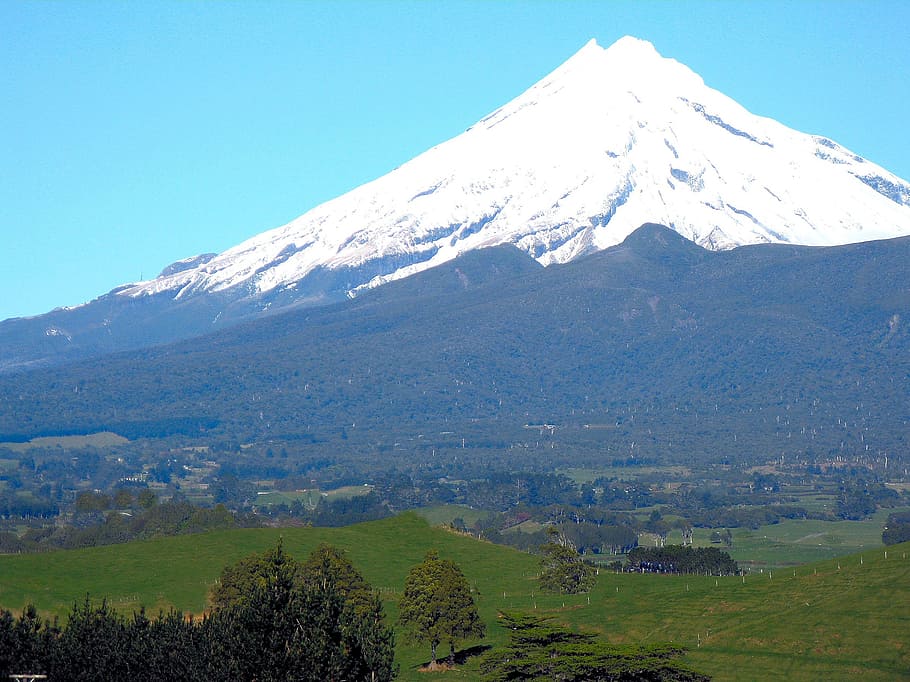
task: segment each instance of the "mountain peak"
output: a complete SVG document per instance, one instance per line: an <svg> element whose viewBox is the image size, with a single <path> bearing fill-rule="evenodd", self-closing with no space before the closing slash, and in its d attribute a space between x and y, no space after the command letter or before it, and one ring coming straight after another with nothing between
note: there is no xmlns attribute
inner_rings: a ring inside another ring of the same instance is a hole
<svg viewBox="0 0 910 682"><path fill-rule="evenodd" d="M662 58L652 43L646 40L635 37L630 35L626 35L616 41L608 47L603 49L612 56L621 55L658 57ZM595 39L588 42L597 44Z"/></svg>
<svg viewBox="0 0 910 682"><path fill-rule="evenodd" d="M660 223L702 246L716 250L765 241L825 245L887 238L910 233L910 184L824 138L804 134L752 114L726 96L706 86L700 77L680 62L661 56L650 42L627 35L605 49L592 40L550 74L462 134L431 149L380 178L315 208L283 227L256 236L200 266L117 292L133 296L168 292L176 298L205 293L234 291L247 298L292 288L299 293L331 281L334 289L308 292L319 299L344 296L439 265L466 251L506 243L519 247L543 265L562 262L618 244L642 223Z"/></svg>
<svg viewBox="0 0 910 682"><path fill-rule="evenodd" d="M596 53L604 49L600 46L595 38L590 38L585 44L574 56L576 56L587 53Z"/></svg>
<svg viewBox="0 0 910 682"><path fill-rule="evenodd" d="M627 35L619 39L606 48L601 46L595 38L590 39L587 43L563 64L583 59L599 59L608 58L621 61L625 59L664 59L658 52L651 42L632 36Z"/></svg>
<svg viewBox="0 0 910 682"><path fill-rule="evenodd" d="M650 260L659 261L673 261L691 263L701 260L706 253L705 249L680 235L666 226L652 223L646 223L629 234L621 243L621 247L628 249Z"/></svg>
<svg viewBox="0 0 910 682"><path fill-rule="evenodd" d="M663 57L651 42L631 36L624 36L605 49L592 38L577 52L559 67L529 90L526 95L539 92L556 84L565 86L573 82L582 88L592 89L596 92L615 94L616 89L631 90L635 92L668 88L674 92L682 85L690 81L701 85L701 79L692 71L675 60Z"/></svg>

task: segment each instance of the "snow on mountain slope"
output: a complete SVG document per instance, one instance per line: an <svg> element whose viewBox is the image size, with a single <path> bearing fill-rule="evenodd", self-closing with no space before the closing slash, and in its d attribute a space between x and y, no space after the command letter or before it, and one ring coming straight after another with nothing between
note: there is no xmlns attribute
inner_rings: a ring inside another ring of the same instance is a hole
<svg viewBox="0 0 910 682"><path fill-rule="evenodd" d="M717 249L762 242L832 245L910 234L910 184L827 139L794 131L773 120L754 116L729 98L705 85L699 76L680 63L660 56L650 43L627 36L605 50L593 41L540 82L460 135L433 148L390 173L310 211L285 226L262 233L217 256L167 271L157 279L117 289L120 297L164 293L180 298L197 293L231 290L246 298L291 288L312 272L344 272L343 287L350 293L439 264L463 251L506 242L515 244L547 266L616 244L645 221L665 224L705 247Z"/></svg>

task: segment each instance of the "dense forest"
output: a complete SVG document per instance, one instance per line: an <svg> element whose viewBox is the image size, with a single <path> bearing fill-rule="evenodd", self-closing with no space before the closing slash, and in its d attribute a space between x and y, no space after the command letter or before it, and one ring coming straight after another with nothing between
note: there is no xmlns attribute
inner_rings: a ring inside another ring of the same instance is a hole
<svg viewBox="0 0 910 682"><path fill-rule="evenodd" d="M0 441L111 431L132 440L176 436L247 443L288 442L308 451L385 460L425 458L457 446L492 452L498 460L523 459L525 445L546 440L553 460L584 465L632 457L669 463L762 461L769 456L821 466L834 459L869 467L904 471L909 334L901 321L910 318L910 298L889 284L904 278L910 240L894 240L823 249L765 245L711 253L656 225L635 231L621 246L564 265L526 271L513 265L518 254L503 248L470 253L448 265L378 289L347 303L282 314L201 339L54 368L0 376Z"/></svg>

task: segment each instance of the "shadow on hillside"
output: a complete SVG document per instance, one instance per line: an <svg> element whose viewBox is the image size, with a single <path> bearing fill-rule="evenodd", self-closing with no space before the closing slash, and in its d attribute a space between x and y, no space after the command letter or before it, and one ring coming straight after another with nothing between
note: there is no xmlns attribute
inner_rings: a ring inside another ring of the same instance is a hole
<svg viewBox="0 0 910 682"><path fill-rule="evenodd" d="M492 648L490 645L477 645L455 652L455 660L456 664L461 665L465 663L472 657L481 655Z"/></svg>
<svg viewBox="0 0 910 682"><path fill-rule="evenodd" d="M490 645L477 645L461 650L455 651L455 665L464 665L471 657L480 656L492 648ZM431 666L429 661L422 663L418 669L423 672L429 672L442 671L449 669L448 656L444 656L439 659L435 667Z"/></svg>

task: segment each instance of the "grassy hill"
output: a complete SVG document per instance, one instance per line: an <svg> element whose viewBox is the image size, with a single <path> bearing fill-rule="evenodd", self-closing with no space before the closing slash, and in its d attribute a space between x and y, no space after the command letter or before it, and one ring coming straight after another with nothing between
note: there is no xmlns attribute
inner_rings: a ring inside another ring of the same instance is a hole
<svg viewBox="0 0 910 682"><path fill-rule="evenodd" d="M415 515L408 515L339 529L301 528L239 530L40 555L0 556L0 606L16 610L31 600L45 613L62 615L87 592L99 598L105 595L116 608L129 611L143 604L151 611L171 606L199 614L206 606L206 593L223 566L251 552L264 550L282 537L288 552L301 558L322 541L344 548L367 579L382 592L389 617L396 618L396 605L407 571L431 548L457 561L478 593L478 607L489 628L485 645L498 646L506 636L495 624L499 609L536 610L583 629L599 632L615 642L675 641L690 647L689 663L720 680L791 679L845 679L861 674L867 679L898 679L910 673L910 614L910 545L901 545L748 578L678 577L602 573L592 594L566 597L538 594L535 581L537 558L432 527ZM416 671L429 652L398 642L402 679L427 679ZM443 679L476 679L475 659Z"/></svg>

